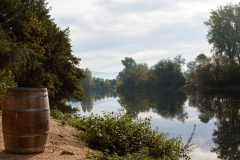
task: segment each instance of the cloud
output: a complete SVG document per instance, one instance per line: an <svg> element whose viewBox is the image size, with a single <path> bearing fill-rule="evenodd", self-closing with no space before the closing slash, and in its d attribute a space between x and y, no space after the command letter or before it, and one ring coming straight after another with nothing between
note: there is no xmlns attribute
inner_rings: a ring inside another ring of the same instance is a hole
<svg viewBox="0 0 240 160"><path fill-rule="evenodd" d="M217 153L212 153L208 151L205 151L207 150L203 147L199 147L193 150L195 151L189 154L189 155L192 159L197 160L201 160L205 159L210 160L215 160L217 159L216 154Z"/></svg>
<svg viewBox="0 0 240 160"><path fill-rule="evenodd" d="M211 48L208 44L206 37L207 29L203 24L204 21L207 21L210 15L211 9L216 9L221 5L225 5L227 1L221 0L216 1L200 0L193 1L191 0L150 0L146 1L132 0L91 0L87 1L71 0L67 1L61 0L46 0L53 9L49 12L55 20L55 23L62 28L70 27L70 37L72 45L73 54L82 57L81 68L90 68L90 70L113 72L118 72L116 69L122 68L120 60L127 56L135 58L137 62L144 62L151 63L149 66L163 58L173 58L180 53L187 61L192 61L200 53L209 53ZM235 0L233 0L232 3L239 3Z"/></svg>

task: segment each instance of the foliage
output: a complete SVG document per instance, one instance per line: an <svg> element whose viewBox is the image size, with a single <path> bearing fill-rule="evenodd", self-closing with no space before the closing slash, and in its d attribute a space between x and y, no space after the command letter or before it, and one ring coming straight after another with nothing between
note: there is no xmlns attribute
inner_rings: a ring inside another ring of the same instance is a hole
<svg viewBox="0 0 240 160"><path fill-rule="evenodd" d="M159 61L159 62L152 67L151 67L149 79L150 79L151 87L154 88L168 88L177 89L184 85L185 83L185 78L181 72L182 66L185 62L185 58L184 60L179 54L178 56L174 58L174 60L167 59L167 60L164 59Z"/></svg>
<svg viewBox="0 0 240 160"><path fill-rule="evenodd" d="M41 55L37 55L33 50L29 44L27 44L20 42L16 42L15 37L11 38L12 32L10 31L4 31L0 24L0 70L7 70L12 71L12 72L16 78L16 76L18 77L26 73L28 69L32 69L39 65L36 61L39 59L41 59Z"/></svg>
<svg viewBox="0 0 240 160"><path fill-rule="evenodd" d="M122 64L126 67L120 72L119 73L117 77L118 83L118 87L125 88L123 89L129 90L133 90L135 89L134 82L134 74L133 76L134 70L137 64L133 58L131 57L124 57L124 60L121 60Z"/></svg>
<svg viewBox="0 0 240 160"><path fill-rule="evenodd" d="M67 125L79 128L80 129L84 129L84 127L82 127L82 125L81 121L79 117L80 116L75 114L65 113L65 114L60 111L61 110L55 109L51 109L51 113L50 111L51 117L58 119L59 120L60 120L63 125Z"/></svg>
<svg viewBox="0 0 240 160"><path fill-rule="evenodd" d="M125 57L125 60L122 60L122 62L125 67L118 75L117 77L118 83L118 91L133 91L137 92L141 91L161 89L166 88L177 89L185 84L185 79L181 71L182 67L185 62L185 60L179 55L172 60L167 59L167 60L164 59L159 61L159 62L149 69L147 64L145 63L141 63L137 64L131 57Z"/></svg>
<svg viewBox="0 0 240 160"><path fill-rule="evenodd" d="M194 70L196 65L196 61L191 61L187 63L187 71L185 73L186 78L188 79L188 83L190 84L194 84L196 82L195 77Z"/></svg>
<svg viewBox="0 0 240 160"><path fill-rule="evenodd" d="M16 81L20 87L47 87L51 102L52 101L58 101L67 98L71 95L80 100L83 98L83 90L80 84L84 76L82 70L76 66L80 64L80 58L75 57L72 53L69 36L69 28L62 30L50 19L49 10L46 6L45 0L30 0L32 1L24 0L0 0L1 5L0 8L0 19L1 23L0 36L4 41L0 41L1 45L1 49L0 53L1 59L0 68L12 71L15 83Z"/></svg>
<svg viewBox="0 0 240 160"><path fill-rule="evenodd" d="M179 158L190 159L188 155L197 145L191 143L194 131L186 144L183 144L181 136L175 138L167 139L167 135L163 133L158 131L158 129L152 130L150 123L151 118L139 119L133 119L130 115L126 114L124 110L122 109L117 112L104 112L102 117L98 115L94 115L92 114L88 117L80 117L76 115L64 114L57 110L51 110L51 116L65 122L69 125L76 127L86 132L81 135L77 135L84 139L92 147L103 152L97 155L88 154L88 158L89 157L100 159L115 159L123 159L127 157L137 158L143 157L147 159L177 159Z"/></svg>
<svg viewBox="0 0 240 160"><path fill-rule="evenodd" d="M235 86L240 84L240 40L239 42L240 34L240 5L236 4L228 3L227 5L218 7L216 10L212 10L210 17L208 21L204 22L205 26L208 27L208 31L207 38L209 43L213 45L213 50L212 48L213 54L210 58L203 54L199 54L194 62L188 63L191 70L188 70L187 77L189 82L196 83L199 87L197 88L203 88L203 86L209 88L226 88L226 86Z"/></svg>
<svg viewBox="0 0 240 160"><path fill-rule="evenodd" d="M148 71L149 73L148 65L145 63L140 63L138 64L130 65L134 67L130 67L130 68L125 67L122 72L119 73L118 78L118 84L120 84L120 86L117 86L124 90L131 91L137 91L144 90L147 86L146 87L148 80ZM124 60L123 63L124 64L125 64ZM128 58L126 57L125 57L126 59Z"/></svg>
<svg viewBox="0 0 240 160"><path fill-rule="evenodd" d="M103 112L103 117L96 115L92 115L88 117L82 119L83 126L85 127L85 140L94 148L99 149L102 151L108 150L110 155L126 156L128 154L132 154L136 153L141 152L142 149L147 148L149 153L148 152L148 156L154 158L162 158L164 157L172 159L183 158L190 158L186 155L193 149L194 145L189 142L184 145L181 141L181 137L167 139L167 135L159 131L156 129L152 131L150 123L151 118L139 119L134 119L129 115L125 113L123 109L116 112Z"/></svg>
<svg viewBox="0 0 240 160"><path fill-rule="evenodd" d="M12 73L11 71L1 70L0 73L0 102L1 102L5 99L5 95L8 87L14 87L18 85L13 81Z"/></svg>
<svg viewBox="0 0 240 160"><path fill-rule="evenodd" d="M142 150L136 153L130 154L128 154L124 156L119 156L115 153L116 154L109 154L109 152L108 150L104 152L100 152L96 154L89 152L88 152L86 156L87 156L88 159L101 160L164 160L169 159L165 156L162 158L153 158L149 156L149 152L147 148L143 148L145 149L140 149ZM172 158L174 159L170 159L173 160L177 160L177 158Z"/></svg>
<svg viewBox="0 0 240 160"><path fill-rule="evenodd" d="M239 4L232 5L234 4L230 3L224 6L220 6L216 11L212 10L209 20L204 23L208 28L209 30L207 35L208 41L209 43L213 45L213 51L217 54L223 54L227 56L228 58L233 59L237 58L239 63L240 61L240 50L239 46L240 26L239 28L240 22L240 8Z"/></svg>
<svg viewBox="0 0 240 160"><path fill-rule="evenodd" d="M201 54L197 56L196 60L197 61L191 62L196 64L192 68L191 72L191 76L192 77L188 76L190 82L190 78L196 83L200 86L209 86L207 87L223 86L238 85L240 82L239 76L240 74L240 70L239 66L235 60L230 59L226 56L222 55L213 55L210 57L205 56L204 54Z"/></svg>
<svg viewBox="0 0 240 160"><path fill-rule="evenodd" d="M124 60L121 60L122 64L124 65L126 69L130 69L130 70L135 68L136 64L135 60L131 57L124 57Z"/></svg>

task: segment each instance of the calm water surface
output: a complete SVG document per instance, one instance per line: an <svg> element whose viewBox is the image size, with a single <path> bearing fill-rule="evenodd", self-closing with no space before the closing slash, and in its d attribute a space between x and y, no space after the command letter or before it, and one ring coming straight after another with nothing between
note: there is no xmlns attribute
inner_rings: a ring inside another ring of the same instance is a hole
<svg viewBox="0 0 240 160"><path fill-rule="evenodd" d="M238 97L239 93L235 92L225 92L197 93L187 94L180 92L160 92L153 95L138 95L129 93L124 95L118 94L115 92L92 92L87 94L86 98L81 103L72 99L66 103L80 110L79 114L87 116L92 113L102 115L102 111L116 111L121 108L128 108L130 114L135 117L152 117L152 128L158 127L159 130L169 134L169 138L181 135L185 143L192 133L194 124L196 124L196 130L192 142L198 142L199 146L190 155L193 160L207 160L230 159L235 160L240 159L240 98Z"/></svg>

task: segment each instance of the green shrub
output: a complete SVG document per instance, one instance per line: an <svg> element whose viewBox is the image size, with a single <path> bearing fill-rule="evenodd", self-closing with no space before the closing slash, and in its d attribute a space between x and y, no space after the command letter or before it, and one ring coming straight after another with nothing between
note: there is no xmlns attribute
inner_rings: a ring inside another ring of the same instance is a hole
<svg viewBox="0 0 240 160"><path fill-rule="evenodd" d="M67 125L72 126L78 128L82 130L84 130L84 127L82 127L81 119L80 119L79 115L75 114L65 113L65 114L60 111L61 110L56 109L52 109L50 113L53 118L60 120L62 125Z"/></svg>
<svg viewBox="0 0 240 160"><path fill-rule="evenodd" d="M192 151L195 146L194 144L190 144L193 135L193 133L186 145L183 145L181 136L175 138L167 139L167 135L163 133L156 129L154 130L151 129L151 123L150 125L151 118L139 119L134 119L129 115L124 112L126 111L122 109L117 112L103 112L103 117L98 115L94 115L92 114L88 117L82 117L82 122L85 129L85 140L94 148L103 151L108 150L108 154L112 155L116 154L121 156L125 156L129 154L134 154L139 153L142 149L147 148L148 156L156 159L159 158L167 158L174 159L183 158L187 159L189 158L187 154Z"/></svg>
<svg viewBox="0 0 240 160"><path fill-rule="evenodd" d="M130 154L128 152L128 154L124 156L120 156L115 153L113 154L109 154L109 151L94 153L88 152L86 156L88 159L101 160L168 160L163 158L158 158L158 159L150 157L149 154L148 150L147 148L143 148L142 150L136 153ZM175 159L170 159L173 160Z"/></svg>
<svg viewBox="0 0 240 160"><path fill-rule="evenodd" d="M85 131L85 132L81 134L81 138L85 140L89 145L92 148L100 150L101 152L95 155L88 153L87 157L92 159L105 160L137 159L150 160L165 160L169 159L173 160L181 158L186 159L191 159L188 155L197 145L191 142L195 130L195 126L192 134L186 144L183 144L181 136L174 138L168 139L167 135L157 129L152 130L150 122L151 122L151 118L139 119L135 119L128 115L124 109L121 109L116 112L103 112L103 116L91 114L89 117L82 117L72 114L64 114L56 110L52 110L51 113L52 116L62 121L66 124L76 127Z"/></svg>

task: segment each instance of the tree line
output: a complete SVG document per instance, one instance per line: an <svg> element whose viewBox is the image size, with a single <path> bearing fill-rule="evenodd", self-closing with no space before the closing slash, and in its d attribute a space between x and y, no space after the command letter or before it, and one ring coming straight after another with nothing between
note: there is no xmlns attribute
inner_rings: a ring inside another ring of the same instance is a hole
<svg viewBox="0 0 240 160"><path fill-rule="evenodd" d="M98 77L92 77L92 75L91 71L87 68L86 69L82 69L82 70L86 77L85 78L82 82L82 85L84 89L88 91L91 90L96 90L94 89L101 90L111 90L115 89L116 85L116 79L108 80L110 79L105 79Z"/></svg>
<svg viewBox="0 0 240 160"><path fill-rule="evenodd" d="M117 86L119 91L144 91L154 89L154 90L166 88L171 89L177 89L187 84L191 85L194 88L226 88L240 86L240 5L229 3L227 5L218 7L217 11L212 10L209 20L203 23L208 28L207 41L213 46L212 51L212 56L208 57L202 53L197 56L194 61L187 63L187 71L182 72L182 67L186 61L179 55L172 60L166 59L161 60L149 69L147 63L139 63L138 65L132 57L126 57L122 62L124 69L117 75Z"/></svg>
<svg viewBox="0 0 240 160"><path fill-rule="evenodd" d="M119 73L117 77L117 87L118 91L144 91L148 90L165 89L167 88L176 89L184 85L185 83L185 79L181 71L183 65L185 61L186 60L181 57L181 55L179 55L174 58L174 60L166 59L161 60L156 64L153 66L149 68L147 64L145 63L139 63L138 65L132 57L125 57L125 59L121 61L124 66L124 69L120 72Z"/></svg>

